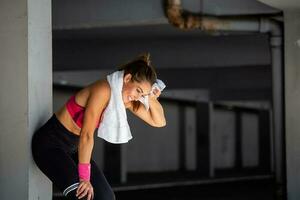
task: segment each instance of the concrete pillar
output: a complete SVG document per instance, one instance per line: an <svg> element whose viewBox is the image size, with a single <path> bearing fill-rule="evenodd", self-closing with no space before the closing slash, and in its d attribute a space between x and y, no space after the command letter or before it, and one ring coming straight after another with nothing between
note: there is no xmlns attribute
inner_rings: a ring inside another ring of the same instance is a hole
<svg viewBox="0 0 300 200"><path fill-rule="evenodd" d="M43 199L48 200L52 199L52 192L51 183L36 166L32 159L31 148L31 140L33 132L43 123L49 118L52 112L52 45L51 22L51 0L27 0L23 1L13 0L0 0L0 7L0 89L1 93L0 104L0 168L0 197L2 200L19 199L28 199L32 200Z"/></svg>
<svg viewBox="0 0 300 200"><path fill-rule="evenodd" d="M288 200L296 200L300 199L300 192L299 188L300 182L300 116L300 19L300 8L296 11L289 10L284 12L285 36L285 107L286 141L286 155L287 189Z"/></svg>

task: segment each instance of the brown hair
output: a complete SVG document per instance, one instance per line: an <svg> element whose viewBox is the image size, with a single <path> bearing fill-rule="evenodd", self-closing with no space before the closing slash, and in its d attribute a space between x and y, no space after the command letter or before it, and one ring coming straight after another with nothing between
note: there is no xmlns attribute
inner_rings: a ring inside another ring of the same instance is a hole
<svg viewBox="0 0 300 200"><path fill-rule="evenodd" d="M124 70L124 76L128 74L129 72L132 76L131 81L135 81L139 83L145 81L149 82L152 86L154 84L157 78L157 75L155 70L150 60L150 53L143 53L139 55L134 59L127 63L120 66L119 67L118 71ZM136 111L139 107L141 102L137 101L133 103L133 110Z"/></svg>

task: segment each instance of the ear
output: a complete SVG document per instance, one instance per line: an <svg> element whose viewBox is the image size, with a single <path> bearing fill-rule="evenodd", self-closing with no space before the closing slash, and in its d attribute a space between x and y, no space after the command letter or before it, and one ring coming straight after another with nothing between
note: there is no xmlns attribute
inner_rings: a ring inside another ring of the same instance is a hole
<svg viewBox="0 0 300 200"><path fill-rule="evenodd" d="M128 83L131 79L132 77L133 76L129 73L125 75L124 78L124 83Z"/></svg>

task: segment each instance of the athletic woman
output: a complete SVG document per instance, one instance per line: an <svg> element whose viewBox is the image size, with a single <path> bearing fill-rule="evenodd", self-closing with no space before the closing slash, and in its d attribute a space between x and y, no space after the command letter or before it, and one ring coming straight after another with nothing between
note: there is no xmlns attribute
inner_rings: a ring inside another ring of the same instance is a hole
<svg viewBox="0 0 300 200"><path fill-rule="evenodd" d="M115 196L102 171L97 166L95 162L91 157L94 144L94 135L95 131L101 124L103 117L103 112L110 102L111 95L111 91L110 83L105 79L101 79L80 90L69 99L64 106L54 113L50 119L40 128L34 134L32 141L32 151L34 160L39 168L68 199L107 200L114 200ZM121 66L118 71L123 71L123 76L122 80L123 84L121 93L124 106L140 118L150 125L156 127L161 127L165 126L166 122L163 109L157 98L161 93L159 89L151 89L157 78L156 73L153 67L150 63L149 54L144 54L126 64ZM148 95L149 110L144 107L139 100Z"/></svg>

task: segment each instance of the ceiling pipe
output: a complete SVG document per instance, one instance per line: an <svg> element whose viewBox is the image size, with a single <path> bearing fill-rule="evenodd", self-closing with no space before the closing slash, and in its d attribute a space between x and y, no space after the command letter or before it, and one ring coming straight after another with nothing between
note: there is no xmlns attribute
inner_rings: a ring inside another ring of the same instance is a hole
<svg viewBox="0 0 300 200"><path fill-rule="evenodd" d="M272 89L273 125L272 125L274 137L274 155L275 175L277 183L281 186L284 184L285 168L284 142L283 125L283 71L282 35L282 25L278 22L272 19L252 16L228 17L220 17L210 16L192 13L182 9L181 0L166 0L165 12L169 21L169 23L182 30L187 31L193 29L198 29L209 32L228 31L242 31L253 32L268 33L270 36L270 41L272 72Z"/></svg>

